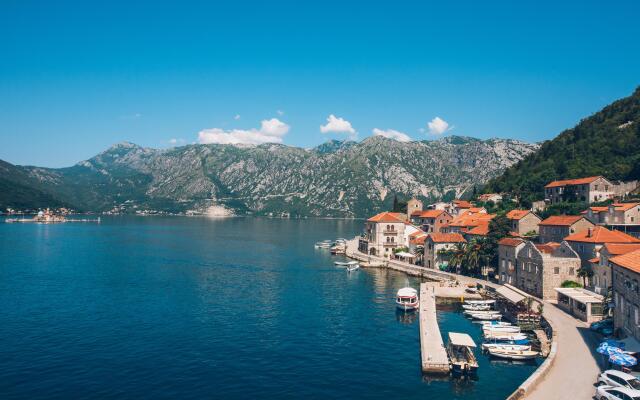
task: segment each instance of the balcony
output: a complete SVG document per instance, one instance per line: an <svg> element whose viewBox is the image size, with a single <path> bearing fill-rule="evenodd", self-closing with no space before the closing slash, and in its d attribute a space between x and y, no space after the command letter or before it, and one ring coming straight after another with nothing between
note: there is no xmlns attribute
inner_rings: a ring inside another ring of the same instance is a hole
<svg viewBox="0 0 640 400"><path fill-rule="evenodd" d="M398 231L394 230L383 230L383 234L386 235L397 235L398 233Z"/></svg>
<svg viewBox="0 0 640 400"><path fill-rule="evenodd" d="M395 242L387 242L383 243L383 246L386 247L395 247L399 245L399 243Z"/></svg>

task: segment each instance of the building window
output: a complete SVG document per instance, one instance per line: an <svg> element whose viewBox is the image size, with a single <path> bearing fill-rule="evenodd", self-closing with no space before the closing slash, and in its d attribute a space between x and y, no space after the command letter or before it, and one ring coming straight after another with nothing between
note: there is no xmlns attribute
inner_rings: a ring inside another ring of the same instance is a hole
<svg viewBox="0 0 640 400"><path fill-rule="evenodd" d="M574 275L574 268L572 267L570 268L569 269L569 275Z"/></svg>
<svg viewBox="0 0 640 400"><path fill-rule="evenodd" d="M560 271L560 268L558 267L554 267L554 274L558 275Z"/></svg>

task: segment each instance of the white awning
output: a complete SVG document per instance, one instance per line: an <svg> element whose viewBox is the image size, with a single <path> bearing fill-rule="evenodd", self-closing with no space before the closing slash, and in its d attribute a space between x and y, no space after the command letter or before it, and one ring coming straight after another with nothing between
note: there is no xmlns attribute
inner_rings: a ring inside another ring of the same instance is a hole
<svg viewBox="0 0 640 400"><path fill-rule="evenodd" d="M476 347L476 345L472 338L467 334L463 333L449 332L449 343L456 346L463 346Z"/></svg>
<svg viewBox="0 0 640 400"><path fill-rule="evenodd" d="M605 300L603 296L587 290L580 288L555 288L555 291L573 299L573 300L583 304L594 303L601 303Z"/></svg>
<svg viewBox="0 0 640 400"><path fill-rule="evenodd" d="M505 286L500 286L500 287L496 289L496 292L511 302L515 304L518 303L526 298L527 297Z"/></svg>
<svg viewBox="0 0 640 400"><path fill-rule="evenodd" d="M415 256L416 255L406 252L400 252L396 253L396 256L407 258L414 258Z"/></svg>

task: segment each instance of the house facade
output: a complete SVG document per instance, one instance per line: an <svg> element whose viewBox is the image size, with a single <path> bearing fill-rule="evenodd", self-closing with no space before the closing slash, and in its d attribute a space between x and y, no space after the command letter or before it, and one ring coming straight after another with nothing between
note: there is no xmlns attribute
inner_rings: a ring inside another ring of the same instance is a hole
<svg viewBox="0 0 640 400"><path fill-rule="evenodd" d="M419 212L414 212L411 216L411 221L422 229L425 233L442 232L442 227L450 223L453 218L449 213L444 210L426 210Z"/></svg>
<svg viewBox="0 0 640 400"><path fill-rule="evenodd" d="M599 256L592 259L591 269L593 273L592 284L594 292L604 295L611 286L612 278L611 258L631 252L636 250L640 250L640 243L605 243L599 251Z"/></svg>
<svg viewBox="0 0 640 400"><path fill-rule="evenodd" d="M499 255L498 268L498 279L501 284L509 284L516 287L517 276L516 272L517 258L517 252L525 246L525 241L519 238L503 238L497 243L499 244L498 251Z"/></svg>
<svg viewBox="0 0 640 400"><path fill-rule="evenodd" d="M640 243L640 239L638 239L619 231L612 231L602 226L594 226L570 235L564 239L579 256L581 260L581 267L590 269L594 260L599 257L599 253L604 244L609 243Z"/></svg>
<svg viewBox="0 0 640 400"><path fill-rule="evenodd" d="M413 198L407 202L407 219L409 220L414 213L423 211L423 203L419 199Z"/></svg>
<svg viewBox="0 0 640 400"><path fill-rule="evenodd" d="M511 223L512 232L519 236L523 236L529 233L533 233L537 234L539 231L539 225L542 220L536 214L529 210L511 210L505 215Z"/></svg>
<svg viewBox="0 0 640 400"><path fill-rule="evenodd" d="M566 242L541 245L536 245L528 240L522 248L517 251L515 270L515 282L514 286L534 296L547 300L551 300L557 297L554 289L561 286L562 282L568 280L577 281L577 272L580 267L580 260L578 256Z"/></svg>
<svg viewBox="0 0 640 400"><path fill-rule="evenodd" d="M502 195L495 193L490 193L486 194L482 194L478 196L478 201L483 202L488 202L490 201L494 203L497 203L502 201Z"/></svg>
<svg viewBox="0 0 640 400"><path fill-rule="evenodd" d="M580 201L590 203L603 201L614 198L616 194L614 184L602 176L593 176L584 178L554 181L545 186L545 200L550 203L554 204L565 201Z"/></svg>
<svg viewBox="0 0 640 400"><path fill-rule="evenodd" d="M459 243L466 243L466 241L462 235L458 233L439 233L435 232L429 234L426 238L424 248L423 266L433 269L439 269L448 266L450 260L450 256L447 252L454 249Z"/></svg>
<svg viewBox="0 0 640 400"><path fill-rule="evenodd" d="M565 237L577 232L587 229L595 225L583 216L571 216L563 215L561 216L552 216L544 220L539 223L539 239L540 243L555 242L561 242Z"/></svg>
<svg viewBox="0 0 640 400"><path fill-rule="evenodd" d="M405 232L406 222L404 213L384 212L368 219L365 224L365 232L359 243L359 250L364 253L381 257L389 258L393 253L396 248L405 247L408 242Z"/></svg>
<svg viewBox="0 0 640 400"><path fill-rule="evenodd" d="M623 255L610 258L610 263L612 270L612 286L613 300L615 304L614 317L614 326L616 333L622 333L626 335L631 336L640 341L640 249Z"/></svg>

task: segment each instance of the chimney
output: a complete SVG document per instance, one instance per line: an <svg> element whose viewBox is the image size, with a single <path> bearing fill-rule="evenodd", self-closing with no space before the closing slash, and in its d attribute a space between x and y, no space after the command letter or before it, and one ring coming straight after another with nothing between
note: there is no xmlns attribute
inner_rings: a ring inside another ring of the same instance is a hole
<svg viewBox="0 0 640 400"><path fill-rule="evenodd" d="M593 236L593 229L594 228L590 227L588 229L587 237L589 237L589 238Z"/></svg>

